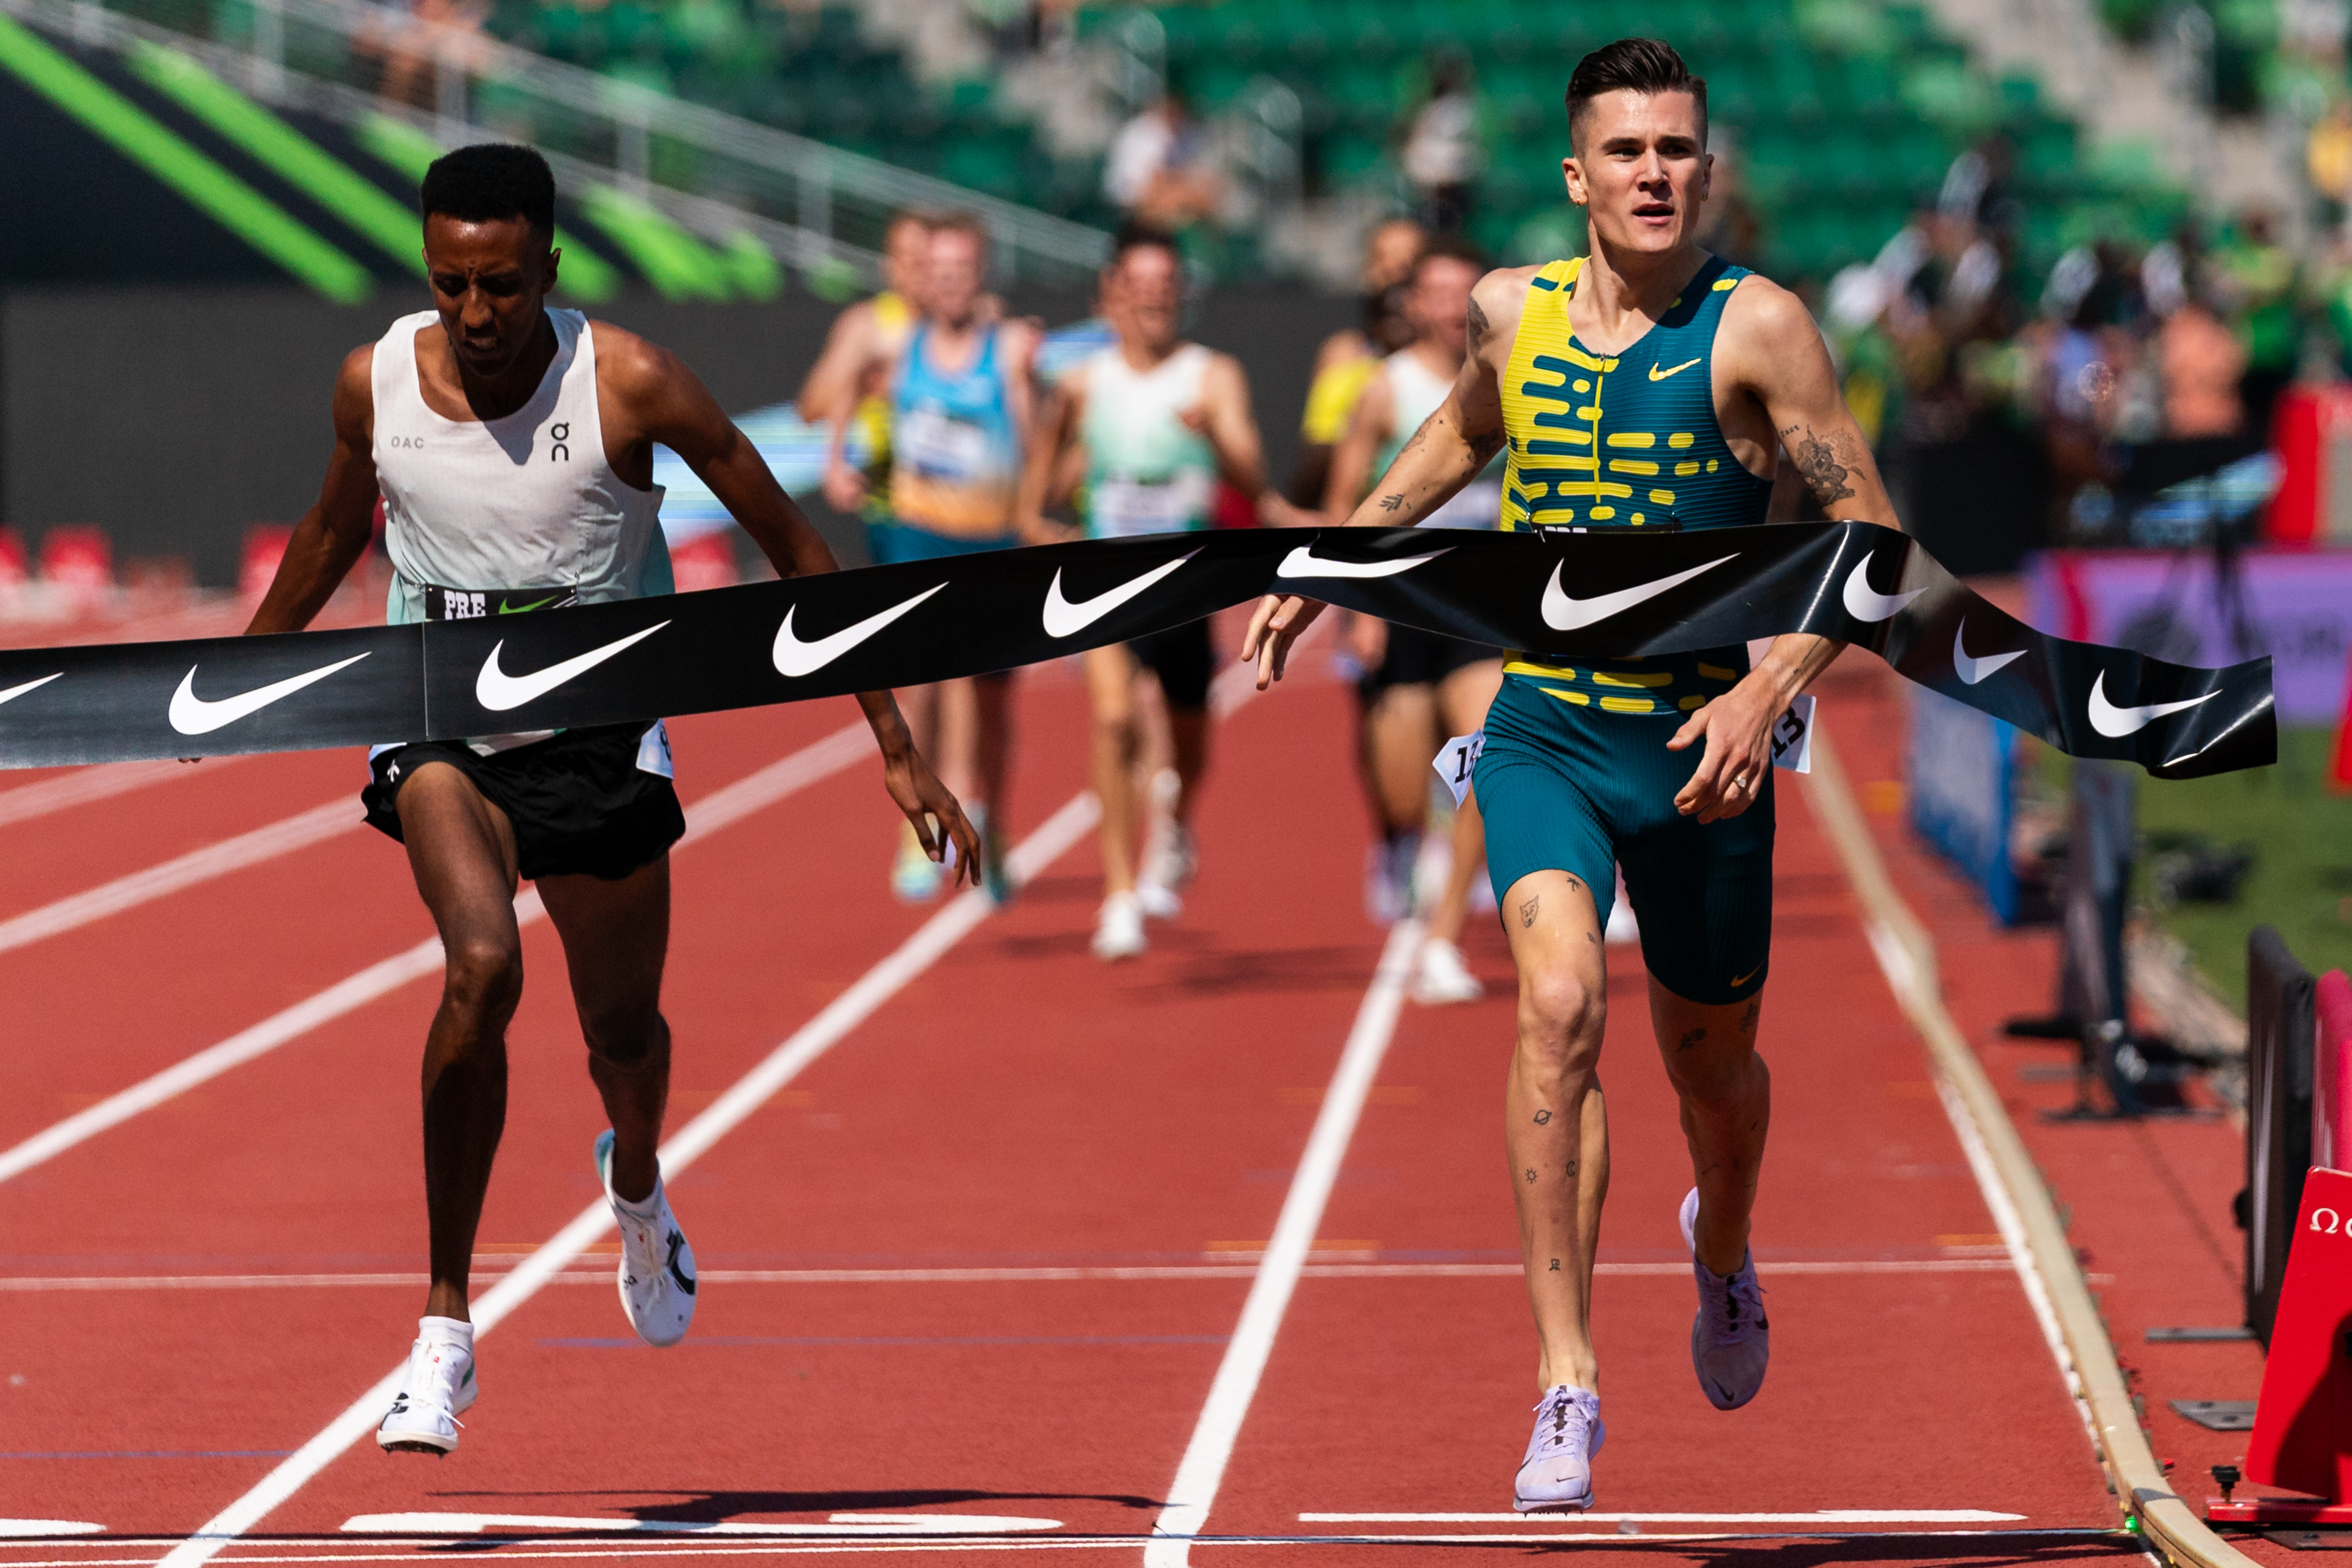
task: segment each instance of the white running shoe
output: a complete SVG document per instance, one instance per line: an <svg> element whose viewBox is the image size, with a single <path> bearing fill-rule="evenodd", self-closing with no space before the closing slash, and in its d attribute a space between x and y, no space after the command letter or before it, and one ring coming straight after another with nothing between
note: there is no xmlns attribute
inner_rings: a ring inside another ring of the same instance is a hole
<svg viewBox="0 0 2352 1568"><path fill-rule="evenodd" d="M1563 1384L1551 1388L1536 1408L1538 1419L1515 1484L1515 1510L1522 1513L1590 1510L1593 1502L1591 1463L1606 1438L1596 1393Z"/></svg>
<svg viewBox="0 0 2352 1568"><path fill-rule="evenodd" d="M1769 1363L1769 1327L1751 1250L1735 1275L1719 1277L1696 1258L1695 1227L1700 1197L1694 1187L1684 1201L1678 1216L1682 1237L1692 1252L1700 1305L1692 1330L1692 1360L1702 1391L1717 1408L1728 1411L1748 1404L1759 1392Z"/></svg>
<svg viewBox="0 0 2352 1568"><path fill-rule="evenodd" d="M386 1451L429 1453L444 1457L458 1446L461 1423L456 1417L475 1404L478 1392L469 1342L470 1327L452 1320L428 1317L420 1321L420 1337L414 1342L405 1376L377 1431L377 1443Z"/></svg>
<svg viewBox="0 0 2352 1568"><path fill-rule="evenodd" d="M1144 910L1136 892L1121 892L1108 895L1100 909L1097 930L1091 942L1092 952L1101 961L1115 962L1139 956L1148 950L1148 942L1144 927Z"/></svg>
<svg viewBox="0 0 2352 1568"><path fill-rule="evenodd" d="M1457 945L1448 940L1431 938L1422 947L1411 990L1412 1000L1424 1006L1470 1003L1483 999L1484 985L1468 970Z"/></svg>
<svg viewBox="0 0 2352 1568"><path fill-rule="evenodd" d="M618 1292L628 1321L642 1341L659 1349L674 1345L685 1337L695 1313L697 1284L694 1256L667 1203L664 1185L657 1175L654 1191L643 1204L628 1204L614 1194L609 1176L615 1135L609 1128L595 1142L595 1165L622 1237L622 1254L617 1271Z"/></svg>
<svg viewBox="0 0 2352 1568"><path fill-rule="evenodd" d="M1197 843L1190 830L1171 819L1158 824L1144 858L1135 894L1146 917L1165 921L1179 918L1182 910L1181 889L1195 877L1198 866Z"/></svg>

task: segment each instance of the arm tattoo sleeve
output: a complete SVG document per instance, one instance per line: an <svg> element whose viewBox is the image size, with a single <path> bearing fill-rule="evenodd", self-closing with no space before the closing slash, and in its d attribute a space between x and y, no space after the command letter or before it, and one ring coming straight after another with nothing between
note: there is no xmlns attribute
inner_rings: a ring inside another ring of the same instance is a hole
<svg viewBox="0 0 2352 1568"><path fill-rule="evenodd" d="M1799 472L1817 502L1826 509L1837 500L1853 497L1856 493L1846 482L1853 469L1839 461L1839 455L1831 443L1819 437L1809 426L1803 426L1801 437L1796 436L1797 426L1790 428L1790 452Z"/></svg>

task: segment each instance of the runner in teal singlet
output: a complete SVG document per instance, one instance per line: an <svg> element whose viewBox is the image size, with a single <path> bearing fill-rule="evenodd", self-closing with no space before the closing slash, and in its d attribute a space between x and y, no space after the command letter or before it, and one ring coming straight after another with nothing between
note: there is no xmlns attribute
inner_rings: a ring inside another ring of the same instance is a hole
<svg viewBox="0 0 2352 1568"><path fill-rule="evenodd" d="M1752 671L1740 648L1569 668L1521 657L1511 661L1474 780L1520 983L1517 1046L1506 1090L1506 1140L1539 1345L1538 1422L1515 1482L1520 1511L1589 1509L1601 1431L1590 1314L1593 1243L1607 1183L1607 1128L1596 1076L1607 1003L1601 940L1613 854L1641 917L1652 1022L1679 1105L1696 1183L1678 1214L1700 1302L1692 1332L1693 1368L1710 1404L1737 1409L1762 1387L1769 1335L1748 1239L1770 1112L1770 1078L1755 1047L1769 937L1770 727L1842 647L1817 636L1780 637ZM1895 525L1895 515L1813 321L1794 295L1704 253L1694 239L1709 184L1705 86L1663 42L1628 38L1585 57L1569 82L1568 195L1590 213L1590 257L1491 273L1473 292L1469 358L1453 389L1349 522L1390 526L1424 517L1506 448L1504 524L1638 530L1761 522L1781 474L1832 517ZM1268 597L1244 644L1269 681L1319 605ZM1626 585L1566 584L1580 595Z"/></svg>

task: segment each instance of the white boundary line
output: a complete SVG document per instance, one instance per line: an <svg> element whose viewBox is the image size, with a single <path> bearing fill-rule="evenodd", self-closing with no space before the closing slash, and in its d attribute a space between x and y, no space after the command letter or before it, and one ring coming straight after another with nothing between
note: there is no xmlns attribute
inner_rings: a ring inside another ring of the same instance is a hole
<svg viewBox="0 0 2352 1568"><path fill-rule="evenodd" d="M34 819L80 805L113 797L179 777L191 776L187 763L166 761L87 765L52 778L0 790L0 826ZM242 755L211 759L215 767L243 760Z"/></svg>
<svg viewBox="0 0 2352 1568"><path fill-rule="evenodd" d="M361 971L304 1000L0 1152L0 1183L5 1183L86 1141L443 967L443 951L436 936ZM846 767L873 750L869 731L861 721L851 724L698 801L687 810L688 827L680 845L694 841ZM517 924L528 927L545 916L538 892L532 888L516 899Z"/></svg>
<svg viewBox="0 0 2352 1568"><path fill-rule="evenodd" d="M658 1153L666 1174L680 1173L796 1076L923 973L986 919L993 907L984 893L974 889L961 894L667 1142ZM192 1568L216 1556L346 1451L373 1434L406 1372L404 1361L256 1485L163 1558L158 1568ZM469 1310L478 1342L614 1225L610 1206L600 1197L474 1302ZM1100 815L1093 794L1082 792L1061 808L1007 857L1007 869L1015 883L1029 880L1092 829Z"/></svg>
<svg viewBox="0 0 2352 1568"><path fill-rule="evenodd" d="M1255 1279L1256 1264L1208 1263L1194 1265L972 1267L774 1269L703 1268L697 1278L740 1285L919 1284L992 1282L1158 1281ZM216 1274L146 1276L0 1277L0 1293L220 1289L416 1288L430 1283L427 1274L408 1272L352 1272L344 1273ZM1764 1272L1777 1279L1793 1274L1845 1276L1895 1274L2011 1273L2011 1262L2004 1258L1759 1264ZM1523 1279L1523 1267L1517 1264L1400 1262L1327 1265L1309 1261L1301 1271L1303 1279L1403 1279L1407 1278ZM1602 1263L1595 1266L1596 1276L1685 1279L1686 1264ZM610 1285L609 1271L561 1276L550 1283ZM493 1279L503 1276L482 1269L476 1279Z"/></svg>
<svg viewBox="0 0 2352 1568"><path fill-rule="evenodd" d="M1393 925L1370 985L1365 994L1245 1303L1146 1548L1144 1568L1188 1568L1190 1545L1206 1521L1296 1286L1371 1086L1396 1029L1409 974L1424 931L1421 921L1405 919Z"/></svg>
<svg viewBox="0 0 2352 1568"><path fill-rule="evenodd" d="M235 871L280 858L362 826L364 817L348 793L309 810L222 840L0 921L0 953L16 950Z"/></svg>

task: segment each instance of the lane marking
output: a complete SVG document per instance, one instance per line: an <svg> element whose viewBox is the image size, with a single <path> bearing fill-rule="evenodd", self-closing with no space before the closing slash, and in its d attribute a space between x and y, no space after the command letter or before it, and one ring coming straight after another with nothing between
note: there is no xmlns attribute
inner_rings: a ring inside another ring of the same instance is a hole
<svg viewBox="0 0 2352 1568"><path fill-rule="evenodd" d="M778 1536L826 1536L938 1534L989 1534L1055 1531L1063 1528L1060 1521L1017 1516L833 1513L824 1523L682 1521L587 1517L479 1514L455 1512L399 1512L354 1516L340 1526L343 1532L450 1535L479 1534L487 1531L518 1529L626 1533Z"/></svg>
<svg viewBox="0 0 2352 1568"><path fill-rule="evenodd" d="M1303 1512L1296 1516L1301 1523L1536 1523L1542 1522L1723 1524L1980 1523L2022 1521L2028 1515L1978 1510L1828 1510L1807 1512L1680 1512L1526 1515L1509 1512Z"/></svg>
<svg viewBox="0 0 2352 1568"><path fill-rule="evenodd" d="M68 931L212 879L296 852L362 826L364 818L352 795L344 794L314 808L213 844L0 921L0 952L5 952Z"/></svg>
<svg viewBox="0 0 2352 1568"><path fill-rule="evenodd" d="M983 921L995 908L983 891L974 889L960 895L664 1143L657 1153L667 1175L679 1174L804 1069L929 968ZM217 1555L357 1443L372 1436L405 1373L405 1362L389 1372L310 1441L162 1559L158 1568L191 1568ZM470 1310L477 1343L615 1225L610 1206L600 1197L474 1302ZM1100 812L1093 794L1084 791L1066 804L1007 856L1007 870L1016 884L1031 879L1094 829Z"/></svg>
<svg viewBox="0 0 2352 1568"><path fill-rule="evenodd" d="M1232 1339L1171 1486L1144 1556L1145 1568L1188 1568L1190 1544L1205 1522L1318 1229L1360 1114L1396 1028L1408 980L1424 931L1421 921L1407 919L1394 925L1361 1003Z"/></svg>
<svg viewBox="0 0 2352 1568"><path fill-rule="evenodd" d="M174 761L97 764L78 768L60 775L0 791L0 827L42 816L76 805L126 794L171 778L196 776L187 764ZM215 769L246 760L243 754L209 759Z"/></svg>
<svg viewBox="0 0 2352 1568"><path fill-rule="evenodd" d="M768 1269L703 1268L697 1278L740 1285L904 1284L1090 1281L1166 1281L1255 1279L1260 1268L1255 1264ZM347 1273L168 1275L160 1276L0 1277L0 1292L212 1289L415 1288L430 1283L426 1273L352 1272ZM2014 1265L2006 1258L1759 1264L1765 1276L1824 1275L2011 1274ZM1325 1265L1309 1262L1301 1269L1302 1278L1329 1279L1422 1278L1523 1279L1523 1267L1517 1264L1382 1263ZM1603 1262L1595 1266L1596 1276L1687 1279L1688 1264ZM549 1283L611 1286L611 1271L600 1269L556 1277ZM474 1279L492 1281L504 1274L477 1269Z"/></svg>
<svg viewBox="0 0 2352 1568"><path fill-rule="evenodd" d="M101 1524L82 1521L35 1519L0 1519L0 1537L10 1538L100 1534L106 1528Z"/></svg>
<svg viewBox="0 0 2352 1568"><path fill-rule="evenodd" d="M0 1152L0 1183L5 1183L88 1140L442 968L444 956L437 936L360 971L295 1005L110 1097ZM845 768L873 752L870 732L861 720L696 802L686 809L688 829L679 845L692 842ZM531 888L515 901L517 924L527 928L545 916L538 892Z"/></svg>

